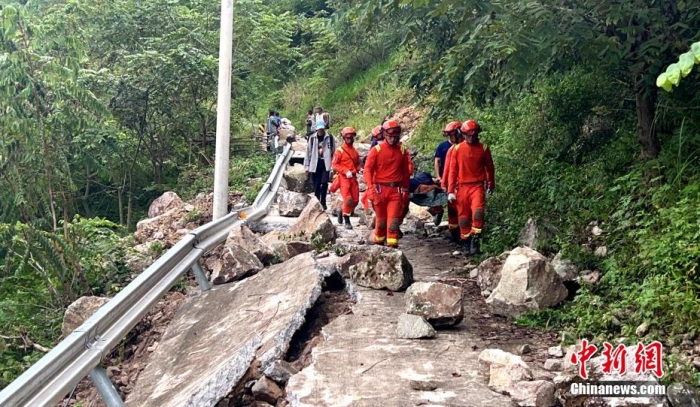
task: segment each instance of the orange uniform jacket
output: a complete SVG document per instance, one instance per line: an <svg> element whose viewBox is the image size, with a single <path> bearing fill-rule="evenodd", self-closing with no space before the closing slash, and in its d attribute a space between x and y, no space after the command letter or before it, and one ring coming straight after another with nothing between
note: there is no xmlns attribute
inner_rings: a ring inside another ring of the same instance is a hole
<svg viewBox="0 0 700 407"><path fill-rule="evenodd" d="M490 189L495 189L495 183L494 166L490 150L485 144L479 143L472 145L464 141L453 147L454 150L451 159L448 177L448 193L454 193L458 184L467 183L473 183L486 181Z"/></svg>
<svg viewBox="0 0 700 407"><path fill-rule="evenodd" d="M377 183L399 183L402 188L409 188L410 184L411 168L413 167L411 159L407 149L399 143L395 146L391 147L388 143L384 142L377 145L369 151L365 166L364 177L368 190L372 190Z"/></svg>
<svg viewBox="0 0 700 407"><path fill-rule="evenodd" d="M445 159L445 163L443 171L443 174L437 174L441 179L441 184L443 188L447 189L449 185L449 174L454 148L457 145L455 144L449 148Z"/></svg>
<svg viewBox="0 0 700 407"><path fill-rule="evenodd" d="M356 175L360 167L360 159L359 154L355 148L344 143L342 146L337 148L332 161L332 167L337 174L342 177L349 171Z"/></svg>

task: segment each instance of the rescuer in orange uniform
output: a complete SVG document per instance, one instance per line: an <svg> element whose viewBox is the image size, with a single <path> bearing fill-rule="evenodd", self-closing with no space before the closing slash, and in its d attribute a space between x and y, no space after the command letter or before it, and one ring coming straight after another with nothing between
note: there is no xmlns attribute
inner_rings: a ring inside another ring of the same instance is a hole
<svg viewBox="0 0 700 407"><path fill-rule="evenodd" d="M440 178L440 182L443 188L447 190L449 185L449 170L455 146L460 143L463 139L460 129L461 125L460 121L454 121L447 124L442 133L447 137L451 145L451 146L448 150L445 160L442 174L437 174ZM458 219L458 210L456 202L448 202L448 227L451 235L450 240L454 243L459 244L461 240Z"/></svg>
<svg viewBox="0 0 700 407"><path fill-rule="evenodd" d="M398 247L398 241L400 237L400 226L404 209L404 202L408 201L410 181L410 169L411 161L407 150L399 141L401 128L395 120L388 120L383 125L385 141L371 149L367 158L364 170L364 178L372 205L376 214L375 231L375 244L386 244L391 247Z"/></svg>
<svg viewBox="0 0 700 407"><path fill-rule="evenodd" d="M461 125L461 131L464 136L465 141L454 146L449 169L448 202L457 202L459 226L466 254L471 255L480 253L479 240L483 225L485 212L485 183L487 193L491 194L495 188L495 171L490 149L479 141L480 126L473 120L469 120Z"/></svg>
<svg viewBox="0 0 700 407"><path fill-rule="evenodd" d="M346 127L340 132L344 142L335 152L332 163L332 167L340 178L340 190L343 201L342 209L338 216L338 223L342 225L344 220L346 229L352 229L350 218L359 202L359 185L357 177L360 167L360 157L353 145L356 134L354 127Z"/></svg>
<svg viewBox="0 0 700 407"><path fill-rule="evenodd" d="M371 144L370 148L374 148L378 144L384 141L384 131L381 124L373 128L371 132ZM361 201L365 212L369 210L369 201L368 199L369 195L369 191L365 191L362 195Z"/></svg>
<svg viewBox="0 0 700 407"><path fill-rule="evenodd" d="M378 125L372 129L371 144L370 148L372 148L383 141L384 139L383 130L382 125Z"/></svg>

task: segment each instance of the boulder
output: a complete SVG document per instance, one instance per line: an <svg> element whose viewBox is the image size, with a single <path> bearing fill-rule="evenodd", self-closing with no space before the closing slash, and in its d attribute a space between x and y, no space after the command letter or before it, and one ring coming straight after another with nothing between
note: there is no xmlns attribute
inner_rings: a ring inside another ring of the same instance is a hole
<svg viewBox="0 0 700 407"><path fill-rule="evenodd" d="M431 338L435 337L436 333L434 329L422 316L409 314L403 314L399 316L397 328L397 337L403 339L412 339Z"/></svg>
<svg viewBox="0 0 700 407"><path fill-rule="evenodd" d="M328 195L328 200L329 206L331 213L331 215L336 216L342 211L343 201L341 194L339 192L333 193Z"/></svg>
<svg viewBox="0 0 700 407"><path fill-rule="evenodd" d="M278 383L283 384L287 382L292 376L298 373L298 370L294 367L288 362L284 360L277 360L270 365L265 371L265 375L274 381Z"/></svg>
<svg viewBox="0 0 700 407"><path fill-rule="evenodd" d="M667 395L672 407L700 407L700 394L696 389L685 383L675 383L667 388Z"/></svg>
<svg viewBox="0 0 700 407"><path fill-rule="evenodd" d="M409 206L409 211L407 217L411 217L422 220L422 221L427 223L432 221L432 215L428 212L428 208L417 205L410 201Z"/></svg>
<svg viewBox="0 0 700 407"><path fill-rule="evenodd" d="M262 237L262 241L272 249L280 260L285 261L301 254L313 251L315 247L312 243L303 241L291 240L293 241L280 240L281 235L277 232L270 232Z"/></svg>
<svg viewBox="0 0 700 407"><path fill-rule="evenodd" d="M501 271L504 263L510 253L509 252L505 252L497 257L492 257L485 260L477 267L477 284L482 291L493 291L501 280Z"/></svg>
<svg viewBox="0 0 700 407"><path fill-rule="evenodd" d="M406 292L405 299L406 303L407 313L422 316L434 327L440 327L453 326L459 324L462 320L464 316L464 311L462 303L462 292L461 288L442 283L430 282L418 282L411 285Z"/></svg>
<svg viewBox="0 0 700 407"><path fill-rule="evenodd" d="M269 264L275 256L275 254L271 248L267 245L254 233L245 225L237 224L229 232L225 245L226 247L230 247L237 245L241 247L246 251L254 255L264 264Z"/></svg>
<svg viewBox="0 0 700 407"><path fill-rule="evenodd" d="M278 402L276 401L284 396L283 392L275 382L264 376L253 385L252 390L253 395L256 400L267 402L274 405Z"/></svg>
<svg viewBox="0 0 700 407"><path fill-rule="evenodd" d="M313 185L310 177L306 173L303 165L295 165L288 168L283 175L282 187L289 191L301 193L313 193Z"/></svg>
<svg viewBox="0 0 700 407"><path fill-rule="evenodd" d="M533 376L531 370L520 357L498 349L485 349L479 356L479 364L482 374L487 375L489 379L488 387L494 391L504 394L511 394L516 384L520 382L531 380Z"/></svg>
<svg viewBox="0 0 700 407"><path fill-rule="evenodd" d="M370 149L371 148L371 144L365 143L355 143L354 146L358 153L360 157L360 166L363 168Z"/></svg>
<svg viewBox="0 0 700 407"><path fill-rule="evenodd" d="M406 289L413 281L413 267L402 251L385 248L380 246L376 246L368 250L368 256L366 262L361 263L350 266L348 271L351 279L358 285L369 288L376 289L387 289L393 291L401 291Z"/></svg>
<svg viewBox="0 0 700 407"><path fill-rule="evenodd" d="M562 258L562 254L560 251L554 258L551 263L554 270L559 277L560 277L561 281L573 281L577 279L578 275L578 269L570 260Z"/></svg>
<svg viewBox="0 0 700 407"><path fill-rule="evenodd" d="M487 305L492 313L505 316L516 317L527 311L538 311L557 304L564 300L569 293L545 257L529 247L518 247L510 253L501 271L501 278L499 283L486 301Z"/></svg>
<svg viewBox="0 0 700 407"><path fill-rule="evenodd" d="M166 212L171 209L183 207L185 205L181 198L174 192L169 191L154 200L151 204L148 211L148 217L153 218L162 214Z"/></svg>
<svg viewBox="0 0 700 407"><path fill-rule="evenodd" d="M521 231L519 235L519 242L521 246L526 246L536 250L541 250L545 248L554 237L556 234L556 228L547 221L529 218L525 226Z"/></svg>
<svg viewBox="0 0 700 407"><path fill-rule="evenodd" d="M212 284L225 284L255 274L265 267L259 259L259 258L247 251L242 247L236 244L225 245L223 250L223 254L219 260L215 262L212 268L211 278Z"/></svg>
<svg viewBox="0 0 700 407"><path fill-rule="evenodd" d="M522 407L552 407L556 405L555 388L554 384L551 382L543 380L537 380L533 381L526 381L520 382L514 385L511 392L511 397L515 404Z"/></svg>
<svg viewBox="0 0 700 407"><path fill-rule="evenodd" d="M338 263L338 270L340 274L343 278L350 279L350 267L360 264L367 263L370 257L371 253L368 251L355 251L347 254L340 259Z"/></svg>
<svg viewBox="0 0 700 407"><path fill-rule="evenodd" d="M109 298L92 296L86 296L78 299L69 305L65 312L61 328L62 334L64 337L68 335L84 323L89 318L101 307L109 301Z"/></svg>
<svg viewBox="0 0 700 407"><path fill-rule="evenodd" d="M300 215L310 199L309 195L297 192L284 190L280 192L277 197L279 216L290 217L296 217Z"/></svg>
<svg viewBox="0 0 700 407"><path fill-rule="evenodd" d="M601 278L601 274L599 270L583 270L579 275L577 281L590 285L595 285L599 283Z"/></svg>
<svg viewBox="0 0 700 407"><path fill-rule="evenodd" d="M299 236L300 238L292 240L300 240L309 241L315 236L320 236L321 243L330 243L335 242L337 235L336 229L327 213L323 209L319 201L315 197L311 197L310 200L294 224L284 236Z"/></svg>

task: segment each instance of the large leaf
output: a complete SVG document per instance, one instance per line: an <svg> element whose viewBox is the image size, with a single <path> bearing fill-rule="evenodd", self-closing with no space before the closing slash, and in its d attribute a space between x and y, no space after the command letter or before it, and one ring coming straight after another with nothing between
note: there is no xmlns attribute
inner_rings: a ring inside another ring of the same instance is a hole
<svg viewBox="0 0 700 407"><path fill-rule="evenodd" d="M681 71L683 77L685 77L691 72L693 67L695 64L695 58L691 50L690 52L685 53L680 56L679 64Z"/></svg>

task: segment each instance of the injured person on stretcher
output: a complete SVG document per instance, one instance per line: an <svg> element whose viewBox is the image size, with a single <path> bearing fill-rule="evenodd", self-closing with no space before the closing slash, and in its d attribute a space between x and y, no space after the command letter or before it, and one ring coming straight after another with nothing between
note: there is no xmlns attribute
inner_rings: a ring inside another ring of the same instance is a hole
<svg viewBox="0 0 700 407"><path fill-rule="evenodd" d="M428 212L432 215L435 226L439 226L443 218L444 208L448 202L448 195L440 186L435 183L431 174L424 172L420 172L410 179L410 201L419 206L428 207Z"/></svg>

